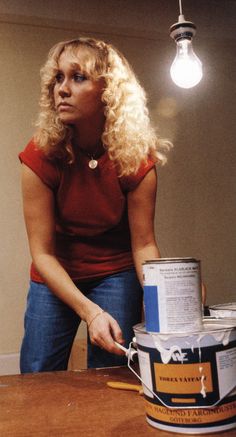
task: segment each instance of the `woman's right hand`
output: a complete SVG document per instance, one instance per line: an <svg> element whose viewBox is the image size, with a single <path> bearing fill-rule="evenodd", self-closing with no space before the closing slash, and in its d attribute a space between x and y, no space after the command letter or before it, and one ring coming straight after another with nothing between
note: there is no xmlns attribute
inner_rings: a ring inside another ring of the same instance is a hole
<svg viewBox="0 0 236 437"><path fill-rule="evenodd" d="M124 352L116 346L115 342L119 343L122 345L124 341L120 327L116 320L108 313L100 309L94 314L88 322L88 330L90 338L92 344L96 345L105 350L111 353L119 355L124 355Z"/></svg>

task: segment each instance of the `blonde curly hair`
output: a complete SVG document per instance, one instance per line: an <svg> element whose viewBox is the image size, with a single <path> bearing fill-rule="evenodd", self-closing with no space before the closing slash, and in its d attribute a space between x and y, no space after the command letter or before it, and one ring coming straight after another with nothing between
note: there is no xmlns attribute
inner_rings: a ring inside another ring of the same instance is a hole
<svg viewBox="0 0 236 437"><path fill-rule="evenodd" d="M37 144L48 156L64 158L70 163L74 161L74 154L71 144L73 132L71 127L62 123L55 109L53 92L58 70L58 61L62 52L66 51L75 58L79 49L86 48L88 55L85 59L82 73L94 80L104 79L105 85L102 95L106 120L102 140L104 146L108 151L109 157L116 165L120 176L126 175L137 172L141 163L146 162L148 157L162 164L167 160L164 153L171 145L169 141L159 138L150 122L146 96L131 67L123 55L113 45L91 38L81 37L77 39L58 43L50 50L47 61L41 71L41 87L40 110L36 125L37 129L34 137Z"/></svg>

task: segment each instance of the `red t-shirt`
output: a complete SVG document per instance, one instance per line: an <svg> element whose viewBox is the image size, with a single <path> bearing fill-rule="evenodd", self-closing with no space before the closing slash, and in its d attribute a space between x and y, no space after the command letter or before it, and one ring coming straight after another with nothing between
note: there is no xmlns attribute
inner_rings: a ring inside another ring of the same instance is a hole
<svg viewBox="0 0 236 437"><path fill-rule="evenodd" d="M106 152L98 159L98 165L96 169L90 169L88 165L89 159L80 152L72 165L62 160L49 158L31 141L19 155L20 160L34 171L40 178L54 193L56 205L55 213L56 227L56 256L62 265L74 281L100 277L128 269L133 266L127 208L127 193L135 188L154 164L150 159L146 165L142 165L137 174L119 178L115 169ZM44 282L32 263L31 270L31 279L38 282Z"/></svg>

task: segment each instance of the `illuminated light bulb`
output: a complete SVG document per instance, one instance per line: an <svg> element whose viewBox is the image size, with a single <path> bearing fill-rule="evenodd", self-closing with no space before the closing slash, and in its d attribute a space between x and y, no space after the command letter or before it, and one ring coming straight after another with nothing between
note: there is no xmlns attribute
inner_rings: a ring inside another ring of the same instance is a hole
<svg viewBox="0 0 236 437"><path fill-rule="evenodd" d="M202 64L200 60L196 55L193 50L192 43L192 38L196 33L196 26L191 22L185 20L183 15L179 15L179 22L171 26L170 31L170 36L175 40L177 47L177 53L175 58L171 66L170 71L171 77L174 83L178 86L184 88L190 88L195 86L199 83L203 76L202 69Z"/></svg>
<svg viewBox="0 0 236 437"><path fill-rule="evenodd" d="M202 64L200 60L196 55L193 50L192 45L190 40L182 39L184 40L177 41L177 53L175 58L171 66L170 72L173 82L178 86L184 88L190 88L195 86L199 83L203 76L202 69Z"/></svg>

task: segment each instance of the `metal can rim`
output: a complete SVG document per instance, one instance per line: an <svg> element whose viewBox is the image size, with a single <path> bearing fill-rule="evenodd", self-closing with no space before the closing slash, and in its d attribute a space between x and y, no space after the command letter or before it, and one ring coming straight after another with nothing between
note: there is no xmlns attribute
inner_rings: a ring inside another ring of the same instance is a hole
<svg viewBox="0 0 236 437"><path fill-rule="evenodd" d="M195 331L183 332L154 332L146 331L145 323L141 323L133 326L134 332L136 331L140 333L149 335L152 334L160 336L164 336L185 337L193 335L198 335L203 333L208 334L221 331L229 331L236 328L236 324L235 319L231 318L218 318L211 316L207 316L203 318L203 329ZM211 324L215 324L217 326L212 327ZM207 329L204 329L204 325L205 327Z"/></svg>
<svg viewBox="0 0 236 437"><path fill-rule="evenodd" d="M209 309L216 310L225 310L236 311L236 302L232 302L230 303L225 303L213 305L209 305Z"/></svg>
<svg viewBox="0 0 236 437"><path fill-rule="evenodd" d="M178 257L174 257L176 258L158 258L149 260L145 260L142 264L142 265L151 264L155 264L170 263L187 262L201 262L195 258L191 257L182 257L184 258Z"/></svg>

